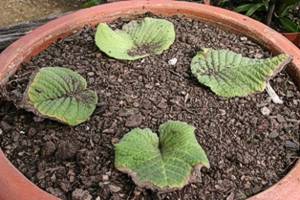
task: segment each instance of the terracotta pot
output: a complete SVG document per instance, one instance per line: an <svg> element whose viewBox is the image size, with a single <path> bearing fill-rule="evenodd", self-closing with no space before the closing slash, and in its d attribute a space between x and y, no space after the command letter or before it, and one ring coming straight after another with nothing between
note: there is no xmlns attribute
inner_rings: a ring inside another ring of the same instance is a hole
<svg viewBox="0 0 300 200"><path fill-rule="evenodd" d="M125 1L102 5L95 7L82 10L55 20L35 30L17 41L7 48L0 56L0 85L5 84L9 77L17 70L21 63L29 60L58 39L63 38L73 33L86 25L95 25L100 22L107 22L125 16L140 14L147 12L168 16L177 14L184 15L197 19L201 19L218 25L230 30L247 36L259 42L269 49L275 54L284 52L294 57L293 64L288 68L291 76L300 87L300 50L282 35L259 22L245 16L226 10L219 8L196 3L183 2L166 0L138 0L136 1ZM16 169L10 163L0 150L0 200L51 200L58 199L39 189L30 182ZM288 175L275 185L269 189L251 198L251 200L300 200L300 162L298 162Z"/></svg>
<svg viewBox="0 0 300 200"><path fill-rule="evenodd" d="M281 33L286 37L297 46L300 48L300 32L296 32L298 33Z"/></svg>

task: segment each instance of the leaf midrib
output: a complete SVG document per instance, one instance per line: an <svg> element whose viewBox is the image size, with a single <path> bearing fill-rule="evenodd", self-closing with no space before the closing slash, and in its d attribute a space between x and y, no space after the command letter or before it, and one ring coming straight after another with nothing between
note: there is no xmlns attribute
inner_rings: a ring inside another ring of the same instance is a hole
<svg viewBox="0 0 300 200"><path fill-rule="evenodd" d="M79 95L84 92L88 90L89 89L83 89L81 90L68 92L62 95L57 97L53 97L47 98L43 100L34 102L37 103L41 103L47 101L56 101L63 98L73 98L73 97L78 101L79 101L78 96Z"/></svg>

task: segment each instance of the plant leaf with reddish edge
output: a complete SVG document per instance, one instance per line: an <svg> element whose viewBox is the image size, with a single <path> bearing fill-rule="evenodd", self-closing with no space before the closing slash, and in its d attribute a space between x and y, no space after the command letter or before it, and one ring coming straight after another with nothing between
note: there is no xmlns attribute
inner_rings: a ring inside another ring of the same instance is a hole
<svg viewBox="0 0 300 200"><path fill-rule="evenodd" d="M285 54L281 54L272 58L262 59L254 59L248 58L228 50L222 50L204 49L198 53L192 60L191 65L192 74L197 78L199 82L209 87L215 93L220 96L227 97L246 96L253 93L265 91L267 81L277 74L279 72L291 61L291 57Z"/></svg>
<svg viewBox="0 0 300 200"><path fill-rule="evenodd" d="M27 88L23 102L25 109L29 110L42 117L49 118L72 126L77 125L89 119L90 116L95 109L98 100L97 95L94 91L87 89L87 82L81 75L67 68L55 67L47 67L45 68L41 68L32 78L30 83Z"/></svg>
<svg viewBox="0 0 300 200"><path fill-rule="evenodd" d="M102 23L98 25L97 31L95 37L95 41L100 50L104 52L111 57L118 59L125 60L134 60L146 57L150 55L156 54L160 54L171 46L175 40L175 34L174 25L170 22L164 19L159 19L147 17L141 20L134 20L123 26L122 29L112 30L106 23Z"/></svg>
<svg viewBox="0 0 300 200"><path fill-rule="evenodd" d="M197 141L194 133L195 129L194 127L184 122L176 121L168 121L160 126L159 131L159 136L151 131L150 129L134 129L124 136L119 143L115 145L115 167L119 170L130 175L134 181L138 186L153 189L157 189L162 191L166 191L180 189L190 182L192 179L192 172L196 169L198 169L203 166L209 167L209 162L204 151Z"/></svg>

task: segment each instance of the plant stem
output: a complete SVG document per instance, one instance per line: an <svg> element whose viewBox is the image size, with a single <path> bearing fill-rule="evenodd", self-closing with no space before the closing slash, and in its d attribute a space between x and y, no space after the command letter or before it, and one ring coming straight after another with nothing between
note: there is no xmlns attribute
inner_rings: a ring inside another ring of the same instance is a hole
<svg viewBox="0 0 300 200"><path fill-rule="evenodd" d="M266 90L271 99L273 103L278 104L283 104L283 102L272 87L271 86L269 82L268 82L266 86Z"/></svg>
<svg viewBox="0 0 300 200"><path fill-rule="evenodd" d="M275 8L276 2L277 1L271 1L271 5L268 10L268 15L267 16L266 23L269 27L271 24Z"/></svg>

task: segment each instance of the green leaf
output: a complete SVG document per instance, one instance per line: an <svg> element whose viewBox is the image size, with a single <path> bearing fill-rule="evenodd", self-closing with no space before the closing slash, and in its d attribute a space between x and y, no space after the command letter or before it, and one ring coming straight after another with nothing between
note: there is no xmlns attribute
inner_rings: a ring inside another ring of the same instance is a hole
<svg viewBox="0 0 300 200"><path fill-rule="evenodd" d="M175 34L174 25L170 22L166 20L162 19L158 19L146 17L141 21L132 21L129 23L124 25L121 30L117 30L113 31L107 24L103 23L99 24L96 34L95 38L96 44L99 48L101 50L111 57L118 59L127 60L134 60L138 59L154 54L160 54L171 46L175 40Z"/></svg>
<svg viewBox="0 0 300 200"><path fill-rule="evenodd" d="M234 9L236 12L240 12L241 13L246 12L245 14L248 16L252 16L254 13L266 5L263 3L251 3L249 4L244 4Z"/></svg>
<svg viewBox="0 0 300 200"><path fill-rule="evenodd" d="M176 121L168 121L160 126L159 131L159 137L149 129L134 129L124 136L120 142L115 147L115 165L118 170L129 174L138 186L153 189L166 190L179 189L189 183L193 170L198 169L203 166L209 167L209 162L205 153L197 141L194 132L195 128L187 123Z"/></svg>
<svg viewBox="0 0 300 200"><path fill-rule="evenodd" d="M250 8L246 13L247 16L251 16L257 11L265 6L265 4L263 3L258 3L254 5L252 5L254 6Z"/></svg>
<svg viewBox="0 0 300 200"><path fill-rule="evenodd" d="M239 6L234 9L234 11L239 12L239 13L246 12L247 11L255 5L256 4L250 3L248 4L244 4Z"/></svg>
<svg viewBox="0 0 300 200"><path fill-rule="evenodd" d="M99 4L104 3L104 0L90 0L86 2L82 5L83 8L87 8L98 5Z"/></svg>
<svg viewBox="0 0 300 200"><path fill-rule="evenodd" d="M191 68L193 75L197 78L199 82L209 87L215 93L220 96L227 97L246 96L252 93L264 91L267 81L281 71L283 67L291 61L291 59L288 55L284 54L271 58L265 59L254 59L243 57L239 54L226 50L221 50L205 49L199 53L192 59Z"/></svg>
<svg viewBox="0 0 300 200"><path fill-rule="evenodd" d="M287 17L282 17L278 18L281 25L286 31L291 32L299 32L300 30L300 26L298 24Z"/></svg>
<svg viewBox="0 0 300 200"><path fill-rule="evenodd" d="M58 121L72 126L80 124L88 119L95 109L97 102L97 94L93 91L87 89L87 82L81 75L67 68L55 67L49 67L45 68L41 68L33 77L25 93L24 101L24 105L27 110L31 111L40 116Z"/></svg>
<svg viewBox="0 0 300 200"><path fill-rule="evenodd" d="M263 0L263 3L265 7L265 10L268 10L270 5L270 1L268 0Z"/></svg>
<svg viewBox="0 0 300 200"><path fill-rule="evenodd" d="M229 0L220 0L217 4L217 6L221 7L225 7L228 6L229 2L231 1Z"/></svg>
<svg viewBox="0 0 300 200"><path fill-rule="evenodd" d="M289 10L296 6L300 4L300 1L298 0L279 0L277 4L278 8L276 12L279 17L283 17L287 15Z"/></svg>

